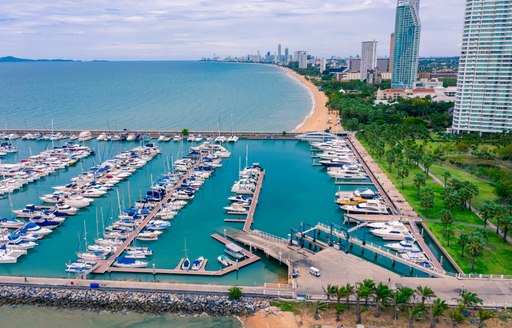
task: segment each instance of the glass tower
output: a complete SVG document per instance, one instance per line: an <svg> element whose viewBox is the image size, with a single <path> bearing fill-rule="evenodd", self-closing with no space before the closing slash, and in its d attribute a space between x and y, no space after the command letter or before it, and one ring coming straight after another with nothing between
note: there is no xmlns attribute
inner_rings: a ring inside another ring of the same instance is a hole
<svg viewBox="0 0 512 328"><path fill-rule="evenodd" d="M512 130L512 0L466 0L466 5L460 62L458 77L456 101L453 120L453 131L458 132L477 132L484 133L508 131Z"/></svg>
<svg viewBox="0 0 512 328"><path fill-rule="evenodd" d="M398 0L396 14L394 40L394 47L392 65L392 89L412 89L416 80L417 74L421 25L419 17L419 0Z"/></svg>

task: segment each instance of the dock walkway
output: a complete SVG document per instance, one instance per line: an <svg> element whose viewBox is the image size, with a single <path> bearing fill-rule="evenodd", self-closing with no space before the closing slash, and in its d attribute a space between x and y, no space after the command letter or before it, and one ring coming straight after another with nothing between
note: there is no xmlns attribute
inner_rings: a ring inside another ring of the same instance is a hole
<svg viewBox="0 0 512 328"><path fill-rule="evenodd" d="M115 260L132 242L138 235L141 231L155 216L164 204L168 203L174 193L193 172L200 164L200 161L197 161L187 172L167 193L165 197L144 219L126 239L122 245L116 249L116 251L106 260L98 261L97 265L92 268L90 272L101 274L105 273L108 270L113 271L111 267Z"/></svg>
<svg viewBox="0 0 512 328"><path fill-rule="evenodd" d="M260 193L262 187L262 183L265 175L265 170L262 170L260 174L259 173L258 181L256 185L256 189L252 199L252 201L244 224L243 231L247 232L251 232L251 228L254 218L255 211L257 206Z"/></svg>

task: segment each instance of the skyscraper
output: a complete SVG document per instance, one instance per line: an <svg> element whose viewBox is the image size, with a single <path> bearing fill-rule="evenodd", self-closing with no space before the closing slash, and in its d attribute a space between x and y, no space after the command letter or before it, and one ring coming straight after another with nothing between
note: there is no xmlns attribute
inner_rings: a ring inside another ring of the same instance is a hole
<svg viewBox="0 0 512 328"><path fill-rule="evenodd" d="M321 58L320 61L320 74L321 74L326 70L327 60L325 58Z"/></svg>
<svg viewBox="0 0 512 328"><path fill-rule="evenodd" d="M367 80L368 71L371 71L377 68L377 41L367 41L362 43L361 59L360 72L360 80L363 81Z"/></svg>
<svg viewBox="0 0 512 328"><path fill-rule="evenodd" d="M289 49L287 48L285 48L285 58L284 62L287 63L288 63L289 59Z"/></svg>
<svg viewBox="0 0 512 328"><path fill-rule="evenodd" d="M458 77L456 100L453 119L453 128L455 132L499 132L512 130L512 44L510 40L512 33L512 0L467 0L466 5L461 54Z"/></svg>
<svg viewBox="0 0 512 328"><path fill-rule="evenodd" d="M397 4L395 25L394 42L392 76L392 88L397 89L412 89L416 80L417 76L419 49L421 26L419 15L419 0L398 0Z"/></svg>
<svg viewBox="0 0 512 328"><path fill-rule="evenodd" d="M305 51L298 51L298 56L299 68L304 69L308 68L307 67L307 52Z"/></svg>
<svg viewBox="0 0 512 328"><path fill-rule="evenodd" d="M389 61L388 72L392 72L394 51L395 35L396 34L392 33L390 39L390 44L389 57Z"/></svg>
<svg viewBox="0 0 512 328"><path fill-rule="evenodd" d="M282 54L281 49L282 51L281 46L281 44L278 44L278 48L277 59L276 61L279 63L283 62L282 61Z"/></svg>

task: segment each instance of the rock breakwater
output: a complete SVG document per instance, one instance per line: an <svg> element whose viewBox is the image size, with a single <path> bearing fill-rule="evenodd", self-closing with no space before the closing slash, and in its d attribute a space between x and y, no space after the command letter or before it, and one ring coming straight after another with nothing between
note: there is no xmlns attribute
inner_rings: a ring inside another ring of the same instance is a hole
<svg viewBox="0 0 512 328"><path fill-rule="evenodd" d="M267 301L253 298L244 298L238 301L231 301L225 296L210 295L176 294L161 292L140 292L94 289L62 288L54 288L19 286L0 286L0 305L25 305L48 306L95 311L103 311L120 312L125 311L154 314L161 314L170 313L191 315L206 314L213 316L230 316L251 315L269 305Z"/></svg>

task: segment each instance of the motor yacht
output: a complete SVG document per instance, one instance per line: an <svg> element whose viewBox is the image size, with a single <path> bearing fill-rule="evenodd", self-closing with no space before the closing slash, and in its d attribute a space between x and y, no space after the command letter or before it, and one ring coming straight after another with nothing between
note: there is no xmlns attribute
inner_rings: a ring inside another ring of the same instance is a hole
<svg viewBox="0 0 512 328"><path fill-rule="evenodd" d="M412 237L410 233L406 228L402 228L388 227L389 228L378 229L374 229L370 231L370 232L376 236L380 237L385 240L395 240L399 241L403 240L408 237L412 238Z"/></svg>
<svg viewBox="0 0 512 328"><path fill-rule="evenodd" d="M347 205L339 206L348 213L357 214L389 214L387 206L380 200L376 199L370 199L365 202L355 205Z"/></svg>

